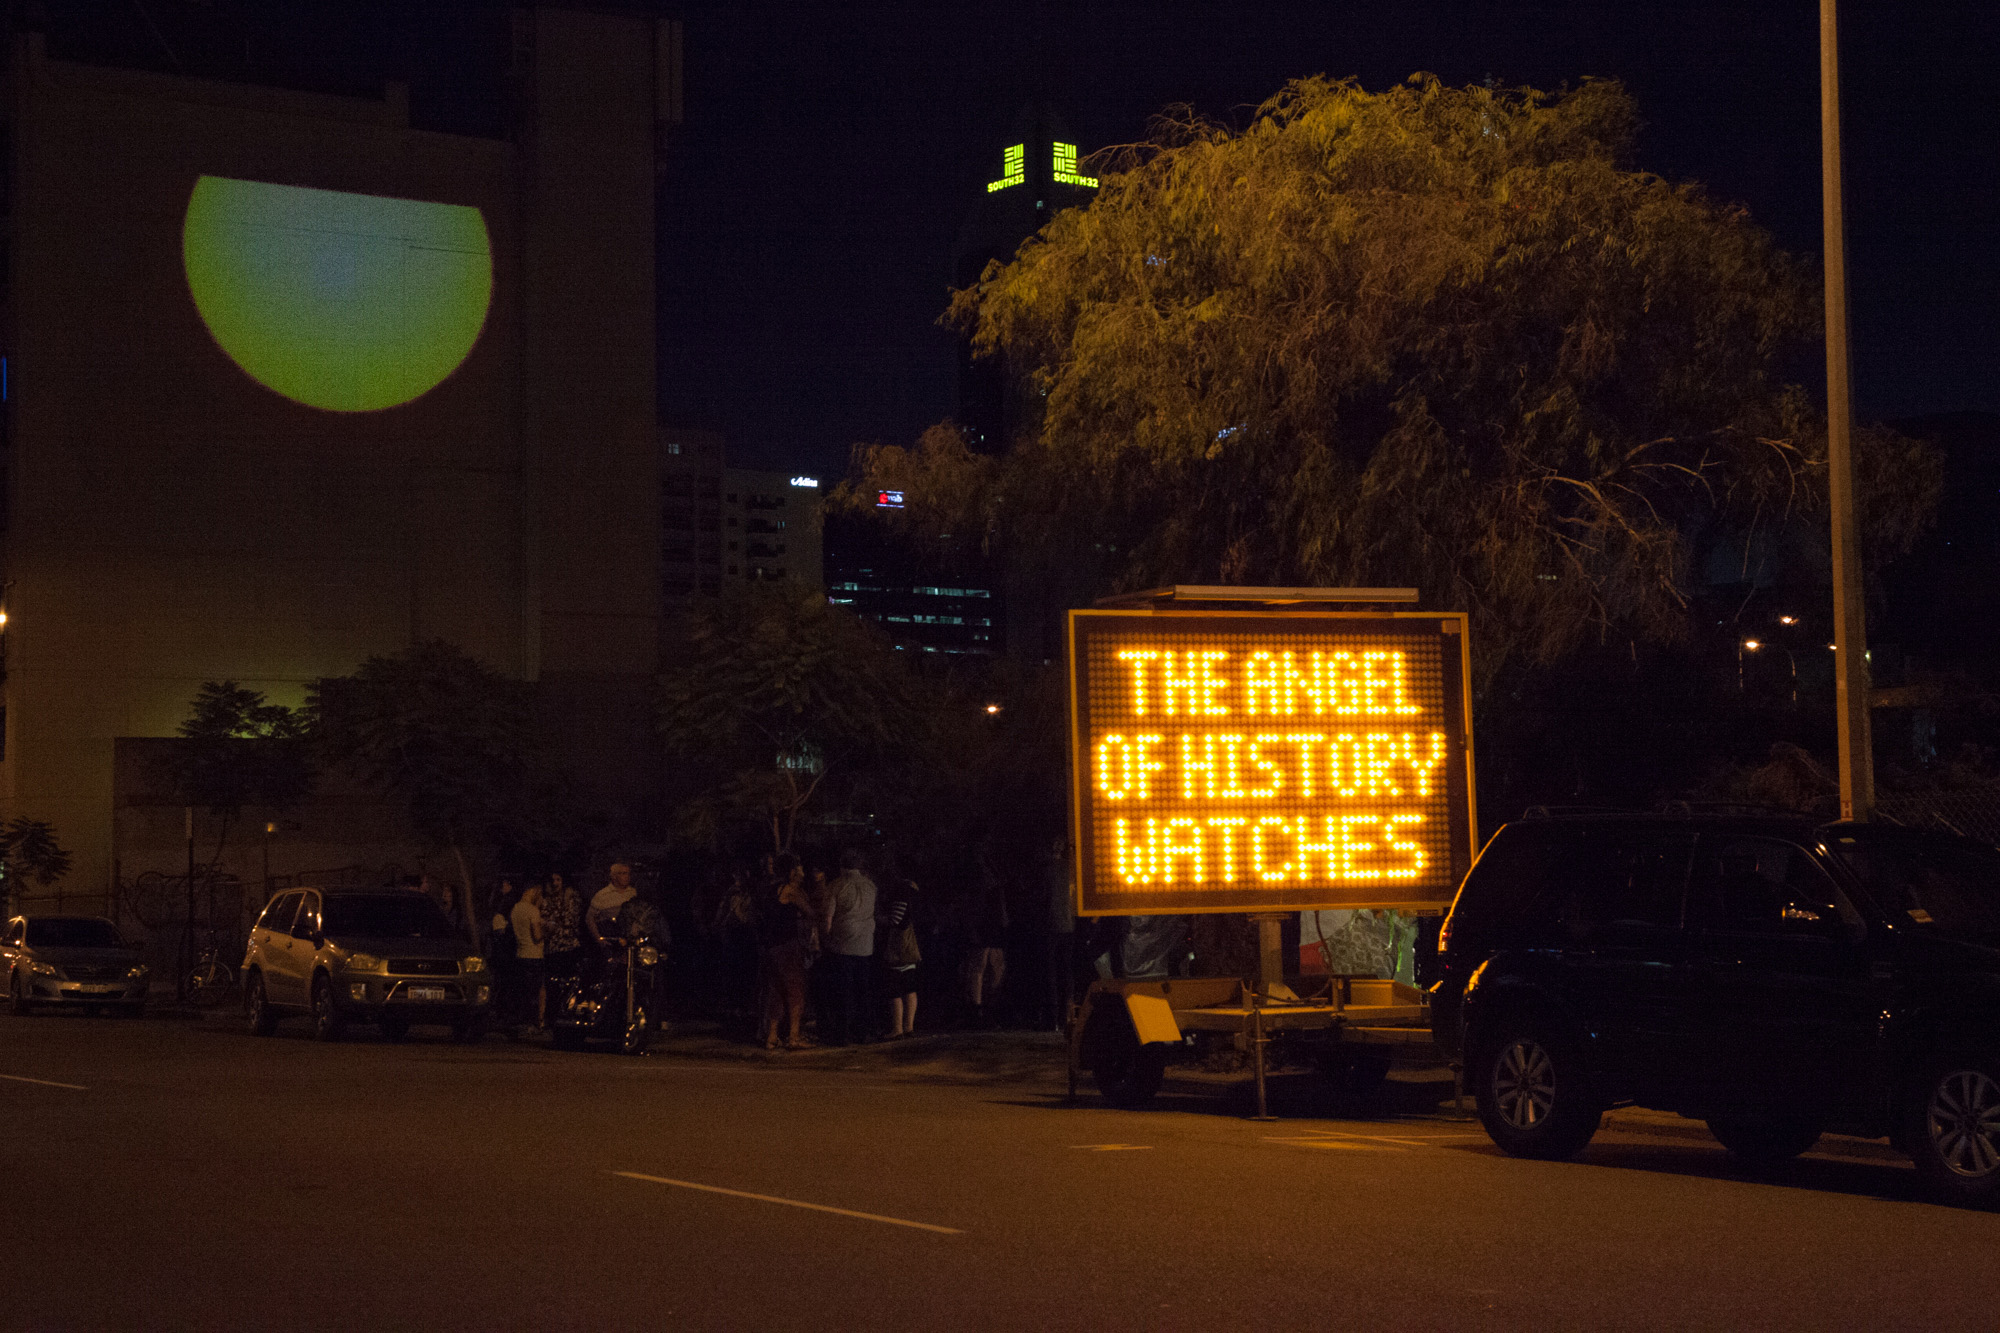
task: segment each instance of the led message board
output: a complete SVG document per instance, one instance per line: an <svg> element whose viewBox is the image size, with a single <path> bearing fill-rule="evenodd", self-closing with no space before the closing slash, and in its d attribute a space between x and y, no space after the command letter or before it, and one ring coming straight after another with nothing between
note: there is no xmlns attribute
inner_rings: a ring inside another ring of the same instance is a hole
<svg viewBox="0 0 2000 1333"><path fill-rule="evenodd" d="M493 290L490 245L483 215L473 207L202 176L192 191L184 223L184 265L194 304L220 348L252 379L287 398L319 409L360 412L393 407L417 398L443 381L467 356L481 334Z"/></svg>
<svg viewBox="0 0 2000 1333"><path fill-rule="evenodd" d="M1071 611L1069 625L1072 769L1079 911L1085 915L1385 908L1432 912L1447 906L1471 860L1474 825L1465 616L1459 614L1140 611Z"/></svg>

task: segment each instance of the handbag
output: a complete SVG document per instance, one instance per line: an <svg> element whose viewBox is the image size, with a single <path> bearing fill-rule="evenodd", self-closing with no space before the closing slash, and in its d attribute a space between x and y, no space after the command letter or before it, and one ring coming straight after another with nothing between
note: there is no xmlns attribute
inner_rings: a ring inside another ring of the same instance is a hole
<svg viewBox="0 0 2000 1333"><path fill-rule="evenodd" d="M891 968L901 968L914 966L921 962L922 956L914 924L907 921L902 925L887 932L881 952L881 959L884 965Z"/></svg>

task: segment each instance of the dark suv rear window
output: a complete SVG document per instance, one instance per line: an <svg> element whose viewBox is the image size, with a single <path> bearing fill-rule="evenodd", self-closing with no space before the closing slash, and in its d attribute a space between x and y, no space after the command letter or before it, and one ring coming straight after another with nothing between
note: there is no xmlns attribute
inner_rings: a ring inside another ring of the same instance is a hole
<svg viewBox="0 0 2000 1333"><path fill-rule="evenodd" d="M1453 909L1453 950L1465 939L1480 949L1558 932L1565 939L1588 939L1607 929L1679 930L1693 837L1673 825L1514 823L1503 828L1481 855Z"/></svg>
<svg viewBox="0 0 2000 1333"><path fill-rule="evenodd" d="M1853 871L1882 910L1949 933L1987 940L2000 939L2000 852L1970 844L1905 836L1874 836L1853 833L1835 835L1830 843L1841 860Z"/></svg>
<svg viewBox="0 0 2000 1333"><path fill-rule="evenodd" d="M322 928L326 935L338 938L343 935L385 939L455 939L459 934L432 900L419 893L329 896L324 902Z"/></svg>

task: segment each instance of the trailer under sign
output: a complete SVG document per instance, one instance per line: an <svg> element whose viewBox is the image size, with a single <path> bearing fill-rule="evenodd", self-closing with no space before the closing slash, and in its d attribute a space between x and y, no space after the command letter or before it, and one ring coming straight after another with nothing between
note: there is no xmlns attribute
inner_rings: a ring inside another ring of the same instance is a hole
<svg viewBox="0 0 2000 1333"><path fill-rule="evenodd" d="M1082 915L1286 911L1333 908L1390 908L1423 912L1447 907L1471 860L1475 824L1465 615L1409 612L1195 611L1163 610L1071 611L1068 638L1073 793L1079 910Z"/></svg>

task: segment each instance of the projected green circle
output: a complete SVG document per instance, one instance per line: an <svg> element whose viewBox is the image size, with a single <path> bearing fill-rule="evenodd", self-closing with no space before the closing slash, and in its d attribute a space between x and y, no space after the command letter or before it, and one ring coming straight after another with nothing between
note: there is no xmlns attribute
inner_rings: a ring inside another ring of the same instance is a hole
<svg viewBox="0 0 2000 1333"><path fill-rule="evenodd" d="M184 224L184 263L194 304L219 346L251 377L281 395L315 408L351 412L372 411L407 403L438 385L463 361L479 338L490 303L493 267L486 225L478 208L205 176L194 187Z"/></svg>

